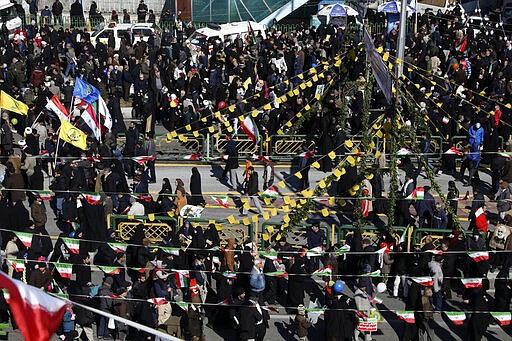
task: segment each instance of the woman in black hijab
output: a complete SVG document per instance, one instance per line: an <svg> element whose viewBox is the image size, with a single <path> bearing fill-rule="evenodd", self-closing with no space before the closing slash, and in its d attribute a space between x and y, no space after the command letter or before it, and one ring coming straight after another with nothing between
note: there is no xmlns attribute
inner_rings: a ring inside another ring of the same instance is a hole
<svg viewBox="0 0 512 341"><path fill-rule="evenodd" d="M200 205L204 206L205 205L205 201L203 197L201 186L201 177L197 167L193 167L192 169L192 173L190 183L190 189L191 197L189 203L190 204L195 206Z"/></svg>
<svg viewBox="0 0 512 341"><path fill-rule="evenodd" d="M161 206L161 211L170 211L172 208L173 200L171 196L169 196L173 193L172 190L172 186L170 182L169 178L164 178L162 184L161 190L159 191L159 195L157 199L158 204Z"/></svg>

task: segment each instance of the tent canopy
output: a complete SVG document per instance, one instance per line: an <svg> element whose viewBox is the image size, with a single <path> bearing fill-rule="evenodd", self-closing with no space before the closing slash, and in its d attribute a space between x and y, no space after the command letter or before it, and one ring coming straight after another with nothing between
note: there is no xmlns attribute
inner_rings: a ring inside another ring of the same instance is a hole
<svg viewBox="0 0 512 341"><path fill-rule="evenodd" d="M341 4L331 4L324 6L317 14L317 15L322 16L329 16L333 17L344 16L342 17L349 16L358 16L359 14L356 10L351 7L347 5Z"/></svg>

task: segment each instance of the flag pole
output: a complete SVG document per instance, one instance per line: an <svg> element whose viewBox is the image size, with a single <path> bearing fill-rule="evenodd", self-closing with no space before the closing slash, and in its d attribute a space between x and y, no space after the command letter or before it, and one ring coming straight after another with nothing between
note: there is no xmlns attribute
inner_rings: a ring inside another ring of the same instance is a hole
<svg viewBox="0 0 512 341"><path fill-rule="evenodd" d="M58 138L57 141L56 149L55 152L54 169L56 168L58 153L60 137L59 134L61 128L60 126L56 133Z"/></svg>

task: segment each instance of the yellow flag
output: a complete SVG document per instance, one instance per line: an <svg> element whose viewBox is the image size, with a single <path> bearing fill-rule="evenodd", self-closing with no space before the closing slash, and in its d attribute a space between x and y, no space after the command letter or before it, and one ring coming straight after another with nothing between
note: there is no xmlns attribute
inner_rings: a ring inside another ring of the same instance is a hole
<svg viewBox="0 0 512 341"><path fill-rule="evenodd" d="M353 144L352 140L346 140L345 142L345 146L349 148L352 148Z"/></svg>
<svg viewBox="0 0 512 341"><path fill-rule="evenodd" d="M263 198L263 199L266 205L270 205L271 203L271 199L267 197Z"/></svg>
<svg viewBox="0 0 512 341"><path fill-rule="evenodd" d="M247 201L243 206L244 209L249 210L250 209L250 205Z"/></svg>
<svg viewBox="0 0 512 341"><path fill-rule="evenodd" d="M316 161L312 163L311 166L312 167L316 169L320 168L320 166L319 162Z"/></svg>
<svg viewBox="0 0 512 341"><path fill-rule="evenodd" d="M324 180L321 180L318 184L318 186L322 189L324 189L326 186L326 184Z"/></svg>
<svg viewBox="0 0 512 341"><path fill-rule="evenodd" d="M290 221L290 218L288 214L283 216L283 220L286 224L287 223Z"/></svg>
<svg viewBox="0 0 512 341"><path fill-rule="evenodd" d="M332 151L328 153L329 158L332 160L334 160L336 157L336 153L333 151Z"/></svg>
<svg viewBox="0 0 512 341"><path fill-rule="evenodd" d="M325 217L329 216L329 210L326 208L325 208L321 210L322 215Z"/></svg>
<svg viewBox="0 0 512 341"><path fill-rule="evenodd" d="M305 111L309 111L311 108L309 104L306 104L306 106L304 108Z"/></svg>
<svg viewBox="0 0 512 341"><path fill-rule="evenodd" d="M283 199L285 204L289 204L290 202L290 197L288 196L283 196Z"/></svg>
<svg viewBox="0 0 512 341"><path fill-rule="evenodd" d="M270 212L272 216L276 216L278 213L277 208L273 207L274 208L271 208Z"/></svg>
<svg viewBox="0 0 512 341"><path fill-rule="evenodd" d="M273 233L274 231L274 227L272 225L268 225L267 227L267 231L270 233Z"/></svg>
<svg viewBox="0 0 512 341"><path fill-rule="evenodd" d="M192 128L190 124L189 124L185 126L185 129L188 131L190 131Z"/></svg>
<svg viewBox="0 0 512 341"><path fill-rule="evenodd" d="M257 223L258 221L258 215L253 215L252 218L251 216L252 222Z"/></svg>
<svg viewBox="0 0 512 341"><path fill-rule="evenodd" d="M170 133L172 138L176 138L178 135L176 131L171 131Z"/></svg>
<svg viewBox="0 0 512 341"><path fill-rule="evenodd" d="M297 172L293 175L295 175L295 177L299 178L297 179L302 179L302 174L300 172Z"/></svg>
<svg viewBox="0 0 512 341"><path fill-rule="evenodd" d="M154 221L155 219L155 214L151 214L153 213L147 215L149 220L150 221Z"/></svg>
<svg viewBox="0 0 512 341"><path fill-rule="evenodd" d="M262 234L262 237L264 241L268 241L269 239L269 235L267 234Z"/></svg>
<svg viewBox="0 0 512 341"><path fill-rule="evenodd" d="M283 206L282 207L282 211L285 212L290 212L290 207L287 205Z"/></svg>
<svg viewBox="0 0 512 341"><path fill-rule="evenodd" d="M227 218L229 222L229 223L234 224L236 220L233 215L228 216Z"/></svg>
<svg viewBox="0 0 512 341"><path fill-rule="evenodd" d="M264 110L271 110L272 106L271 108L271 104L267 104L265 105L264 106Z"/></svg>
<svg viewBox="0 0 512 341"><path fill-rule="evenodd" d="M24 103L20 101L16 100L9 95L3 91L0 91L0 108L16 113L24 115L27 115L28 110L28 106Z"/></svg>
<svg viewBox="0 0 512 341"><path fill-rule="evenodd" d="M208 131L211 133L213 133L215 129L213 128L215 127L212 126L208 127Z"/></svg>
<svg viewBox="0 0 512 341"><path fill-rule="evenodd" d="M243 85L245 89L246 91L251 83L252 85L252 81L250 77L243 83Z"/></svg>
<svg viewBox="0 0 512 341"><path fill-rule="evenodd" d="M59 138L83 150L86 150L87 146L86 140L88 136L84 132L74 126L70 123L64 120L61 120L61 125L59 134Z"/></svg>
<svg viewBox="0 0 512 341"><path fill-rule="evenodd" d="M193 131L193 136L195 137L199 137L199 132L197 131Z"/></svg>
<svg viewBox="0 0 512 341"><path fill-rule="evenodd" d="M285 188L286 186L285 182L283 181L279 181L277 185L282 188Z"/></svg>
<svg viewBox="0 0 512 341"><path fill-rule="evenodd" d="M243 222L243 225L250 225L250 220L248 218L244 218L242 222Z"/></svg>
<svg viewBox="0 0 512 341"><path fill-rule="evenodd" d="M270 219L269 213L267 212L263 212L262 216L264 220L266 220Z"/></svg>

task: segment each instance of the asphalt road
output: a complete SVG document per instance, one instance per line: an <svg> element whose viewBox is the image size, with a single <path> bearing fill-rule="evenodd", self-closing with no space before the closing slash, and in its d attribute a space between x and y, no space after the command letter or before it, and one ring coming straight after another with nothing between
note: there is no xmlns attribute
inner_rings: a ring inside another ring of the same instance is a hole
<svg viewBox="0 0 512 341"><path fill-rule="evenodd" d="M236 192L230 192L227 185L219 182L218 178L222 170L221 166L211 165L186 163L175 164L169 163L164 164L157 161L156 173L158 180L156 184L151 184L150 191L156 194L160 188L162 178L167 177L172 181L177 178L183 179L188 190L192 166L197 166L201 174L203 194L229 194L235 197L241 195ZM378 324L379 331L372 336L376 340L399 340L402 336L402 332L405 322L398 320L395 314L386 310L404 309L404 304L399 300L382 293L380 297L385 301L379 306L383 320ZM290 322L291 316L285 314L284 309L280 308L280 314L271 313L270 327L265 339L272 340L291 340L296 339L293 334L293 326ZM466 332L467 323L461 326L455 326L443 315L435 315L434 330L438 340L467 340ZM289 176L296 171L288 165L276 165L276 182L285 179L287 183L287 188L279 190L285 195L294 195L294 188L297 184L296 179ZM231 204L229 209L215 207L213 199L207 199L208 204L201 216L210 219L224 219L229 215L233 214L237 217L238 211ZM512 330L510 326L503 328L492 324L484 337L488 340L510 340L512 336ZM220 329L213 330L205 327L206 340L233 340L233 331ZM309 279L305 283L306 297L306 305L310 297L321 297L320 284ZM323 340L324 323L321 318L318 323L310 329L309 340ZM310 179L312 187L327 174L312 169L310 173ZM48 207L50 225L46 227L50 234L56 235L60 232L52 225L53 215ZM436 178L442 189L446 189L448 181L453 177L442 175ZM449 301L446 305L451 305L458 310L465 309L459 298L455 296L453 301ZM467 216L468 210L463 206L471 204L469 202L460 204L459 216L463 221ZM9 332L9 340L22 340L18 331ZM429 181L419 176L418 181L418 186L430 185ZM102 275L100 272L94 272L94 282L99 283ZM489 183L490 179L489 175L481 172L481 177L484 182ZM340 215L321 219L337 221L343 216ZM466 190L459 181L457 185L462 196ZM271 220L278 221L282 218L282 211ZM389 179L385 177L385 187L387 191L389 184ZM262 168L256 164L256 171L262 174ZM346 294L352 297L352 292L346 288ZM282 203L278 199L275 203L278 208ZM242 169L239 169L239 177L242 178Z"/></svg>

